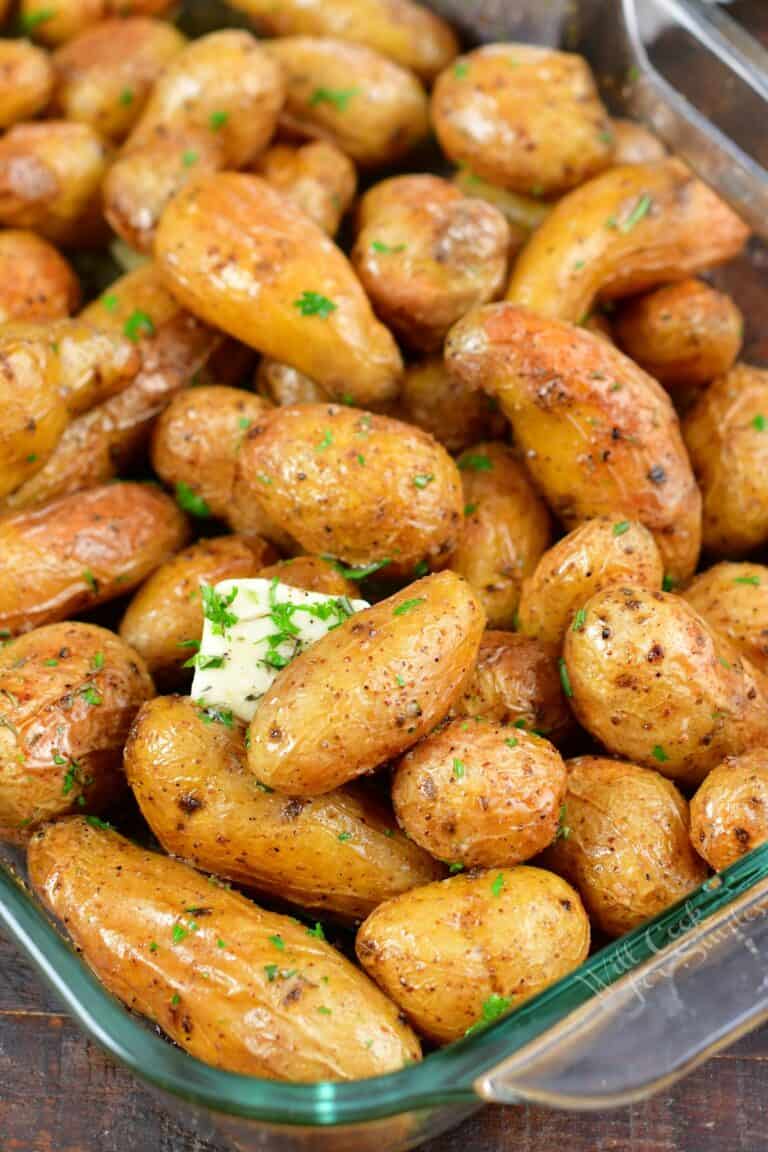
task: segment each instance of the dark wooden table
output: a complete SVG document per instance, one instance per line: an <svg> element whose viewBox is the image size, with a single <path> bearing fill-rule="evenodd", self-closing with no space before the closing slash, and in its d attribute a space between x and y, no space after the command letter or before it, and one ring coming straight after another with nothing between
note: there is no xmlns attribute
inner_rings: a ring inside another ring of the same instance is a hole
<svg viewBox="0 0 768 1152"><path fill-rule="evenodd" d="M224 1152L223 1146L190 1136L131 1075L114 1065L81 1035L9 943L0 936L0 1152ZM424 1147L426 1152L709 1152L761 1152L768 1149L768 1032L766 1028L700 1069L670 1093L637 1107L598 1116L549 1112L534 1108L489 1108L452 1133Z"/></svg>

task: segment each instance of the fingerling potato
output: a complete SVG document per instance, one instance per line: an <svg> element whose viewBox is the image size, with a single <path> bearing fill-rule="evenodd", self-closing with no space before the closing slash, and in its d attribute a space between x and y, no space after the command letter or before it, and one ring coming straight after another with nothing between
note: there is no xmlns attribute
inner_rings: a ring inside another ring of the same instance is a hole
<svg viewBox="0 0 768 1152"><path fill-rule="evenodd" d="M123 17L142 16L161 16L174 6L174 0L57 0L55 7L40 8L40 0L20 0L20 16L22 27L36 38L49 45L56 45L64 42L83 32L98 21L117 16Z"/></svg>
<svg viewBox="0 0 768 1152"><path fill-rule="evenodd" d="M453 182L466 196L480 198L495 206L504 214L510 227L510 258L518 252L530 235L548 215L553 202L544 200L537 196L515 192L484 180L471 168L464 166L457 169L452 178Z"/></svg>
<svg viewBox="0 0 768 1152"><path fill-rule="evenodd" d="M1 39L0 44L0 129L5 130L15 123L33 118L46 107L53 85L53 71L48 54L25 39Z"/></svg>
<svg viewBox="0 0 768 1152"><path fill-rule="evenodd" d="M283 584L336 597L357 598L359 594L356 586L342 574L343 568L320 556L302 555L281 560L260 569L258 576L263 579L277 579Z"/></svg>
<svg viewBox="0 0 768 1152"><path fill-rule="evenodd" d="M417 360L406 366L399 401L399 411L405 421L416 425L431 435L451 452L458 452L472 444L487 439L499 438L504 434L506 423L493 398L466 386L448 371L441 353Z"/></svg>
<svg viewBox="0 0 768 1152"><path fill-rule="evenodd" d="M73 269L53 245L31 231L8 229L0 231L0 325L15 321L38 322L68 317L77 307L80 299L80 286Z"/></svg>
<svg viewBox="0 0 768 1152"><path fill-rule="evenodd" d="M722 871L750 851L768 840L768 761L764 750L756 749L738 756L728 757L711 771L692 798L690 807L692 844L701 857L716 871Z"/></svg>
<svg viewBox="0 0 768 1152"><path fill-rule="evenodd" d="M617 166L628 164L645 164L662 160L667 156L667 152L662 142L644 125L630 119L613 117L611 121L610 131L613 137L613 150L612 163Z"/></svg>
<svg viewBox="0 0 768 1152"><path fill-rule="evenodd" d="M254 378L254 388L266 399L277 406L308 403L321 403L330 399L329 395L319 385L290 365L266 357L262 357Z"/></svg>
<svg viewBox="0 0 768 1152"><path fill-rule="evenodd" d="M354 163L338 148L328 141L318 140L296 147L280 144L269 148L257 161L254 168L274 188L289 199L329 236L335 236L342 218L354 200L357 186L357 177Z"/></svg>
<svg viewBox="0 0 768 1152"><path fill-rule="evenodd" d="M725 636L753 666L763 673L768 673L768 568L759 564L745 562L737 563L722 562L697 575L679 594L699 613L716 632Z"/></svg>

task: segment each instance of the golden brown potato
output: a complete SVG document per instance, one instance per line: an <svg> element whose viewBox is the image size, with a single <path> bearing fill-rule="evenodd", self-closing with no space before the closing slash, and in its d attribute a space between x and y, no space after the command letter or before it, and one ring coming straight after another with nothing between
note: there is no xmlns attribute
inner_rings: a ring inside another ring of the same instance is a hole
<svg viewBox="0 0 768 1152"><path fill-rule="evenodd" d="M379 404L394 396L403 365L391 334L376 320L364 292L344 255L314 223L260 178L231 172L202 177L176 197L165 213L157 233L156 256L161 272L174 295L196 315L271 357L297 368L335 397L363 405Z"/></svg>
<svg viewBox="0 0 768 1152"><path fill-rule="evenodd" d="M46 240L30 231L7 229L0 232L0 325L16 320L36 322L58 319L70 315L78 306L80 298L80 286L74 271L61 254Z"/></svg>
<svg viewBox="0 0 768 1152"><path fill-rule="evenodd" d="M237 457L230 523L239 523L243 515L261 512L310 553L329 554L355 566L387 562L390 568L410 572L419 561L445 558L456 545L462 522L461 479L453 461L439 444L421 430L386 417L332 404L309 404L275 409L248 430Z"/></svg>
<svg viewBox="0 0 768 1152"><path fill-rule="evenodd" d="M519 43L498 43L483 46L461 57L436 80L430 113L442 150L454 163L467 165L483 179L507 189L536 196L557 194L578 185L611 163L612 143L609 118L600 100L592 74L584 57Z"/></svg>
<svg viewBox="0 0 768 1152"><path fill-rule="evenodd" d="M759 671L768 674L768 567L748 562L737 563L721 562L695 577L680 594L706 621L715 631L725 636Z"/></svg>
<svg viewBox="0 0 768 1152"><path fill-rule="evenodd" d="M224 579L255 576L276 554L272 546L256 537L225 536L199 541L173 556L153 572L131 600L120 625L120 634L123 640L140 653L159 687L179 687L189 680L182 669L202 639L203 617L200 584L214 585Z"/></svg>
<svg viewBox="0 0 768 1152"><path fill-rule="evenodd" d="M640 521L653 533L668 574L676 580L691 576L698 560L701 528L701 499L682 440L678 420L667 393L656 382L605 340L579 328L542 317L510 304L488 305L468 315L451 330L445 347L448 366L467 386L480 387L498 398L534 480L555 513L569 529L598 515Z"/></svg>
<svg viewBox="0 0 768 1152"><path fill-rule="evenodd" d="M615 166L567 195L557 204L523 250L513 270L506 297L540 314L576 323L589 313L596 297L611 298L632 295L668 281L677 280L730 259L742 249L749 231L736 214L678 160L670 159L659 163Z"/></svg>
<svg viewBox="0 0 768 1152"><path fill-rule="evenodd" d="M258 576L263 579L277 579L283 584L336 597L358 598L358 588L343 575L344 568L320 556L301 555L289 559L281 560L259 570Z"/></svg>
<svg viewBox="0 0 768 1152"><path fill-rule="evenodd" d="M594 593L610 586L630 583L651 590L661 590L664 575L661 557L651 534L641 523L626 520L613 522L606 516L587 521L544 553L534 571L523 583L518 610L519 630L527 635L561 647L567 628L581 626L580 609Z"/></svg>
<svg viewBox="0 0 768 1152"><path fill-rule="evenodd" d="M0 627L13 635L63 619L131 591L185 542L188 524L174 501L151 484L115 483L59 499L34 510L0 516Z"/></svg>
<svg viewBox="0 0 768 1152"><path fill-rule="evenodd" d="M691 840L696 851L715 871L722 871L745 854L768 840L768 761L764 749L756 749L739 756L728 757L711 771L692 798L690 808Z"/></svg>
<svg viewBox="0 0 768 1152"><path fill-rule="evenodd" d="M62 46L52 55L56 81L51 110L68 120L88 123L104 137L118 143L126 137L142 113L146 100L163 69L185 46L185 37L171 25L158 20L135 18L103 20L87 28Z"/></svg>
<svg viewBox="0 0 768 1152"><path fill-rule="evenodd" d="M570 733L574 725L572 713L564 694L558 664L559 648L516 633L489 630L484 633L472 677L466 684L464 692L454 703L453 714L480 718L532 731L557 743Z"/></svg>
<svg viewBox="0 0 768 1152"><path fill-rule="evenodd" d="M289 795L308 796L325 793L405 752L445 717L475 663L484 625L483 610L466 582L449 571L426 577L351 618L310 647L283 670L262 699L249 729L248 767L261 782Z"/></svg>
<svg viewBox="0 0 768 1152"><path fill-rule="evenodd" d="M292 202L331 237L336 234L342 218L356 197L357 177L353 162L338 148L328 141L318 140L296 147L276 145L267 150L257 161L254 168L273 187Z"/></svg>
<svg viewBox="0 0 768 1152"><path fill-rule="evenodd" d="M506 279L509 230L504 216L485 200L465 198L453 184L433 175L406 175L386 180L370 189L361 200L358 216L359 233L350 258L379 316L409 345L424 352L439 349L450 326L471 308L500 296Z"/></svg>
<svg viewBox="0 0 768 1152"><path fill-rule="evenodd" d="M61 120L50 120L37 123L18 124L11 128L0 141L0 225L35 231L57 244L68 246L98 246L104 238L105 230L102 217L101 184L107 169L108 155L105 145L90 126Z"/></svg>
<svg viewBox="0 0 768 1152"><path fill-rule="evenodd" d="M561 672L572 707L580 723L611 752L658 771L682 784L697 785L725 755L737 754L768 740L768 702L762 677L725 638L715 633L687 602L677 596L630 586L603 589L585 603L580 629L566 632Z"/></svg>
<svg viewBox="0 0 768 1152"><path fill-rule="evenodd" d="M703 500L703 544L712 553L732 559L742 556L768 541L768 371L738 363L730 372L714 381L683 420L683 434Z"/></svg>
<svg viewBox="0 0 768 1152"><path fill-rule="evenodd" d="M561 878L539 868L522 867L453 878L417 888L383 904L371 914L358 931L356 950L361 964L425 1036L442 1044L460 1038L469 1028L497 1018L578 967L589 953L590 925L577 892Z"/></svg>
<svg viewBox="0 0 768 1152"><path fill-rule="evenodd" d="M238 894L214 884L188 866L141 848L112 831L93 828L84 820L73 818L50 826L31 839L28 860L31 883L38 896L61 921L101 982L131 1009L150 1018L186 1051L211 1065L254 1076L301 1081L357 1079L394 1070L420 1057L419 1041L399 1019L396 1008L341 954L293 918L262 910Z"/></svg>
<svg viewBox="0 0 768 1152"><path fill-rule="evenodd" d="M490 627L502 628L512 626L515 621L522 580L531 574L551 539L551 520L546 506L531 483L527 473L508 446L499 442L483 442L468 449L457 459L463 483L465 523L458 545L447 561L450 567L468 580L483 605Z"/></svg>
<svg viewBox="0 0 768 1152"><path fill-rule="evenodd" d="M17 122L33 118L47 106L53 84L53 70L47 53L25 40L1 39L0 44L0 129L4 130Z"/></svg>
<svg viewBox="0 0 768 1152"><path fill-rule="evenodd" d="M405 421L416 425L433 436L451 452L457 452L479 441L503 436L507 425L493 398L465 386L459 379L448 372L442 355L432 355L407 365L399 400L399 411Z"/></svg>
<svg viewBox="0 0 768 1152"><path fill-rule="evenodd" d="M566 769L558 752L549 742L536 735L482 720L471 723L458 719L426 737L396 764L392 784L392 798L397 821L410 838L438 859L471 867L504 867L524 862L543 850L555 837L566 786Z"/></svg>
<svg viewBox="0 0 768 1152"><path fill-rule="evenodd" d="M247 769L244 730L240 725L213 722L188 698L158 697L145 707L135 723L125 753L126 774L144 815L165 850L204 870L315 911L326 910L346 919L363 918L387 898L440 877L444 870L396 829L392 815L372 794L354 786L315 799L295 800L263 789Z"/></svg>
<svg viewBox="0 0 768 1152"><path fill-rule="evenodd" d="M46 44L55 45L62 43L80 34L99 21L118 16L125 18L136 16L162 16L174 7L174 0L57 0L55 6L41 6L40 0L20 0L20 22L23 30Z"/></svg>
<svg viewBox="0 0 768 1152"><path fill-rule="evenodd" d="M320 403L331 399L319 385L290 365L263 356L254 377L254 388L266 399L278 406L308 403Z"/></svg>
<svg viewBox="0 0 768 1152"><path fill-rule="evenodd" d="M144 108L104 184L105 213L113 229L134 249L151 253L156 228L167 203L199 173L244 166L270 142L285 95L281 71L249 32L226 29L191 42L172 59L153 88Z"/></svg>
<svg viewBox="0 0 768 1152"><path fill-rule="evenodd" d="M0 749L0 838L21 841L38 823L80 809L96 812L111 804L123 790L122 753L128 730L139 707L153 695L153 685L142 659L111 632L86 623L69 622L48 625L9 642L0 652L0 690L3 737Z"/></svg>
<svg viewBox="0 0 768 1152"><path fill-rule="evenodd" d="M610 936L623 935L689 894L707 877L707 871L690 846L688 804L675 785L656 772L629 763L588 756L567 762L568 778L560 836L546 852L544 862L576 886L595 926Z"/></svg>
<svg viewBox="0 0 768 1152"><path fill-rule="evenodd" d="M453 182L466 196L480 198L492 204L504 214L510 227L510 258L517 253L532 232L537 228L550 212L553 202L529 195L524 195L485 181L470 168L463 166L456 170L452 178Z"/></svg>
<svg viewBox="0 0 768 1152"><path fill-rule="evenodd" d="M613 137L613 150L612 163L616 165L653 163L664 159L667 154L664 144L646 126L633 120L622 118L611 118L610 131Z"/></svg>

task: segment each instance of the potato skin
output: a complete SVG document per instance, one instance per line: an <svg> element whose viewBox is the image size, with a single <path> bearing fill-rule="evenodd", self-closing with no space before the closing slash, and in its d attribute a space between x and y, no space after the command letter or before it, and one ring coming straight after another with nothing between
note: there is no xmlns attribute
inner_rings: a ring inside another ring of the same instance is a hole
<svg viewBox="0 0 768 1152"><path fill-rule="evenodd" d="M282 583L309 591L313 591L333 596L345 596L352 599L358 598L359 590L355 584L345 578L333 563L320 556L302 555L282 560L260 569L257 575L263 579L277 579Z"/></svg>
<svg viewBox="0 0 768 1152"><path fill-rule="evenodd" d="M127 482L107 485L60 499L33 510L7 514L0 519L0 627L14 634L57 621L131 591L187 540L187 521L173 500L154 486Z"/></svg>
<svg viewBox="0 0 768 1152"><path fill-rule="evenodd" d="M35 322L59 319L70 315L78 306L80 299L80 287L76 276L70 265L50 243L31 231L8 229L0 231L0 325L14 321Z"/></svg>
<svg viewBox="0 0 768 1152"><path fill-rule="evenodd" d="M161 16L174 6L174 0L57 0L56 8L48 11L45 20L34 20L33 37L47 44L54 45L62 43L78 35L99 21L117 16L125 18L135 16ZM39 0L21 0L20 13L22 21L40 12Z"/></svg>
<svg viewBox="0 0 768 1152"><path fill-rule="evenodd" d="M82 809L97 813L112 803L123 790L122 753L127 731L139 707L153 695L152 681L141 658L110 631L85 623L69 622L48 625L15 639L0 650L0 689L3 736L0 752L0 838L22 842L40 822Z"/></svg>
<svg viewBox="0 0 768 1152"><path fill-rule="evenodd" d="M308 377L289 365L263 356L254 375L253 386L265 399L278 406L306 403L320 403L331 400L328 393Z"/></svg>
<svg viewBox="0 0 768 1152"><path fill-rule="evenodd" d="M678 420L667 393L649 376L605 340L576 327L551 320L507 303L487 306L468 315L451 330L444 350L449 368L468 386L480 387L498 398L531 474L553 511L569 529L597 516L641 521L653 534L669 575L678 580L692 575L699 557L701 527L701 499L681 436Z"/></svg>
<svg viewBox="0 0 768 1152"><path fill-rule="evenodd" d="M391 334L374 318L369 302L345 257L314 223L260 178L233 172L202 177L176 197L164 214L157 235L155 259L172 293L195 314L266 355L295 367L337 398L348 397L360 405L380 404L394 396L403 365Z"/></svg>
<svg viewBox="0 0 768 1152"><path fill-rule="evenodd" d="M53 83L53 72L48 54L25 39L1 39L0 44L0 129L5 130L15 123L33 118L47 106Z"/></svg>
<svg viewBox="0 0 768 1152"><path fill-rule="evenodd" d="M466 582L449 572L428 576L355 616L323 637L284 668L262 700L249 729L248 767L261 782L291 796L310 796L325 793L358 776L371 771L417 742L447 714L475 662L484 624L483 610Z"/></svg>
<svg viewBox="0 0 768 1152"><path fill-rule="evenodd" d="M613 138L613 150L612 165L617 166L628 164L645 164L663 160L667 154L665 146L644 124L629 119L612 117L610 129Z"/></svg>
<svg viewBox="0 0 768 1152"><path fill-rule="evenodd" d="M691 827L690 832L692 844L701 857L716 871L722 871L750 851L768 840L768 761L764 750L756 749L738 756L728 757L711 771L692 798L690 807Z"/></svg>
<svg viewBox="0 0 768 1152"><path fill-rule="evenodd" d="M629 583L653 590L661 590L664 573L661 558L651 533L637 521L613 521L607 517L598 517L586 522L564 537L542 555L533 573L523 582L518 610L519 629L526 635L560 646L566 631L573 623L575 614L593 594L609 586Z"/></svg>
<svg viewBox="0 0 768 1152"><path fill-rule="evenodd" d="M278 407L247 431L238 456L230 522L235 523L242 509L259 508L271 521L278 524L309 553L329 554L357 566L387 559L409 574L417 562L447 557L457 542L462 521L461 479L453 461L439 444L420 430L390 418L328 403Z"/></svg>
<svg viewBox="0 0 768 1152"><path fill-rule="evenodd" d="M442 1044L459 1038L482 1017L483 1004L493 993L518 1005L579 966L589 953L590 925L577 892L561 878L539 868L520 866L498 872L461 875L418 888L383 904L371 914L358 931L356 951L363 968L392 997L422 1034Z"/></svg>
<svg viewBox="0 0 768 1152"><path fill-rule="evenodd" d="M696 785L726 755L740 753L768 739L768 703L761 674L745 660L680 597L632 586L606 588L586 602L583 629L565 632L564 659L572 695L571 704L579 722L611 752L658 771L683 784Z"/></svg>
<svg viewBox="0 0 768 1152"><path fill-rule="evenodd" d="M493 398L469 388L447 371L443 357L440 353L407 364L402 384L398 410L402 419L419 427L430 434L451 452L457 452L481 440L499 438L504 434L506 423Z"/></svg>
<svg viewBox="0 0 768 1152"><path fill-rule="evenodd" d="M254 1076L302 1081L355 1079L392 1071L421 1056L419 1042L408 1027L399 1021L395 1007L343 956L292 918L264 911L240 895L213 884L186 865L138 847L115 832L92 828L83 820L74 818L49 826L31 840L28 859L31 882L39 897L61 921L101 982L127 1006L154 1021L184 1049L210 1065Z"/></svg>
<svg viewBox="0 0 768 1152"><path fill-rule="evenodd" d="M762 673L768 674L768 567L748 562L735 563L723 562L713 566L695 577L679 594L707 621L713 630L727 638L750 663Z"/></svg>
<svg viewBox="0 0 768 1152"><path fill-rule="evenodd" d="M341 150L328 141L318 140L296 147L276 145L268 149L256 162L254 170L262 175L266 181L282 194L290 199L330 237L336 234L342 218L354 200L357 186L357 174L353 163Z"/></svg>
<svg viewBox="0 0 768 1152"><path fill-rule="evenodd" d="M143 708L134 724L125 755L126 774L147 821L166 851L204 870L315 911L325 911L346 919L362 919L387 898L443 876L443 868L398 831L391 813L372 794L357 786L301 801L264 791L247 769L243 727L206 722L189 698L158 697Z"/></svg>
<svg viewBox="0 0 768 1152"><path fill-rule="evenodd" d="M689 838L689 812L686 800L673 783L654 771L626 762L587 756L567 762L568 780L563 821L565 831L545 853L544 862L575 885L595 926L610 936L619 936L633 929L692 892L706 877L708 872L692 850Z"/></svg>

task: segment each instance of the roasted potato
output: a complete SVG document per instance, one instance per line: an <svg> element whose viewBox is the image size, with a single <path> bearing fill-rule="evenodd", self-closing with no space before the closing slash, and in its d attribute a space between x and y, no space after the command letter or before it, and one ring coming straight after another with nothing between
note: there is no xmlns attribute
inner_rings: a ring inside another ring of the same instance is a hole
<svg viewBox="0 0 768 1152"><path fill-rule="evenodd" d="M48 54L25 39L1 39L0 44L0 129L5 130L15 123L33 118L46 107L53 87L53 72Z"/></svg>
<svg viewBox="0 0 768 1152"><path fill-rule="evenodd" d="M74 271L62 255L47 241L30 231L7 229L0 232L0 324L16 321L43 322L68 316L77 308L80 298L80 286Z"/></svg>
<svg viewBox="0 0 768 1152"><path fill-rule="evenodd" d="M297 368L338 399L347 398L361 405L381 404L395 395L403 364L391 334L376 321L368 301L346 258L312 221L258 177L226 172L202 177L176 197L165 212L157 233L156 256L159 267L172 293L195 314L269 356Z"/></svg>
<svg viewBox="0 0 768 1152"><path fill-rule="evenodd" d="M128 729L139 707L153 695L153 685L142 659L110 631L85 623L69 622L47 625L9 642L0 651L0 683L2 739L0 746L0 838L21 841L41 822L82 808L97 813L110 804L123 792L122 753Z"/></svg>
<svg viewBox="0 0 768 1152"><path fill-rule="evenodd" d="M0 628L14 635L62 619L131 591L185 542L188 524L173 500L154 486L134 483L115 483L68 496L32 510L6 514L0 518Z"/></svg>
<svg viewBox="0 0 768 1152"><path fill-rule="evenodd" d="M20 16L22 27L31 35L49 45L57 45L73 38L99 21L118 16L125 18L135 16L161 16L174 6L174 0L57 0L55 7L40 8L40 0L20 0Z"/></svg>
<svg viewBox="0 0 768 1152"><path fill-rule="evenodd" d="M336 597L358 598L358 591L355 585L342 574L344 570L342 566L320 556L301 555L292 558L280 560L259 570L258 576L263 579L277 579L283 584Z"/></svg>
<svg viewBox="0 0 768 1152"><path fill-rule="evenodd" d="M319 385L290 365L266 357L262 357L254 377L254 388L266 399L278 406L308 403L321 403L330 399L329 395Z"/></svg>
<svg viewBox="0 0 768 1152"><path fill-rule="evenodd" d="M511 627L515 621L522 580L532 572L551 539L551 520L546 506L531 483L526 471L508 446L502 443L484 442L467 449L458 459L464 494L464 527L457 547L448 560L449 566L469 581L483 605L490 627L500 628Z"/></svg>
<svg viewBox="0 0 768 1152"><path fill-rule="evenodd" d="M338 148L328 141L318 140L296 147L276 145L267 150L257 161L254 168L273 187L292 202L331 237L336 234L342 218L355 198L357 183L356 169L350 159Z"/></svg>
<svg viewBox="0 0 768 1152"><path fill-rule="evenodd" d="M611 937L625 934L692 892L706 877L708 872L692 850L689 835L689 813L687 801L673 783L654 771L626 762L588 756L568 762L567 786L560 835L543 857L545 864L569 880L578 889L594 925Z"/></svg>
<svg viewBox="0 0 768 1152"><path fill-rule="evenodd" d="M759 671L768 674L768 568L763 565L745 562L737 563L721 562L695 577L679 594L699 613L716 632L725 636Z"/></svg>
<svg viewBox="0 0 768 1152"><path fill-rule="evenodd" d="M630 164L645 164L663 160L667 154L664 144L646 126L633 120L622 118L612 118L610 129L613 139L613 151L612 162L615 166Z"/></svg>
<svg viewBox="0 0 768 1152"><path fill-rule="evenodd" d="M652 590L661 590L664 575L661 557L651 534L641 523L627 520L613 521L606 517L599 517L586 522L563 538L542 556L533 573L523 581L518 610L519 630L527 635L560 647L568 627L581 627L579 611L592 595L606 587L628 583Z"/></svg>
<svg viewBox="0 0 768 1152"><path fill-rule="evenodd" d="M466 196L482 199L492 204L504 214L510 227L510 258L517 253L529 236L541 223L549 213L553 202L544 200L537 196L520 194L483 180L470 168L464 166L457 169L452 178L454 183Z"/></svg>
<svg viewBox="0 0 768 1152"><path fill-rule="evenodd" d="M499 438L504 434L506 423L493 398L465 386L459 379L448 372L442 355L432 355L416 361L406 366L399 401L399 411L404 420L421 428L430 434L452 452L457 452L481 440Z"/></svg>
<svg viewBox="0 0 768 1152"><path fill-rule="evenodd" d="M248 430L239 450L229 519L233 526L259 511L311 553L327 553L350 564L364 566L376 561L409 573L418 562L445 558L457 544L462 522L461 478L452 459L439 444L421 430L389 418L327 403L276 408Z"/></svg>
<svg viewBox="0 0 768 1152"><path fill-rule="evenodd" d="M358 932L356 950L361 964L425 1036L442 1044L459 1038L475 1025L503 1014L578 967L588 955L590 938L589 922L577 892L561 878L539 868L520 866L512 869L461 876L417 888L384 903L369 916Z"/></svg>
<svg viewBox="0 0 768 1152"><path fill-rule="evenodd" d="M711 771L692 798L690 808L691 840L696 851L715 870L722 871L745 854L768 840L768 761L764 749L756 749L738 756L728 757Z"/></svg>
<svg viewBox="0 0 768 1152"><path fill-rule="evenodd" d="M551 320L510 304L490 305L469 314L452 329L445 346L448 367L469 387L480 387L497 398L510 423L531 475L553 510L569 529L597 516L640 521L653 533L668 575L677 580L689 577L695 569L700 549L701 499L681 436L677 417L665 390L605 340L576 327Z"/></svg>
<svg viewBox="0 0 768 1152"><path fill-rule="evenodd" d="M354 1079L392 1071L420 1057L419 1041L399 1019L396 1008L340 953L292 918L261 910L242 896L210 882L190 867L139 847L112 831L93 828L83 819L73 818L49 826L31 839L28 857L30 880L38 896L65 925L87 963L106 987L129 1007L153 1020L180 1046L208 1064L249 1075L303 1081Z"/></svg>
<svg viewBox="0 0 768 1152"><path fill-rule="evenodd" d="M683 784L696 786L725 755L739 754L768 740L768 701L762 677L725 638L715 633L687 602L677 596L634 586L606 588L585 603L579 629L566 631L562 673L578 721L611 752L658 771Z"/></svg>
<svg viewBox="0 0 768 1152"><path fill-rule="evenodd" d="M399 755L430 731L448 712L475 664L484 624L483 610L466 582L449 571L427 577L345 621L295 659L282 671L262 699L249 728L248 766L260 782L292 796L310 796L325 793Z"/></svg>

